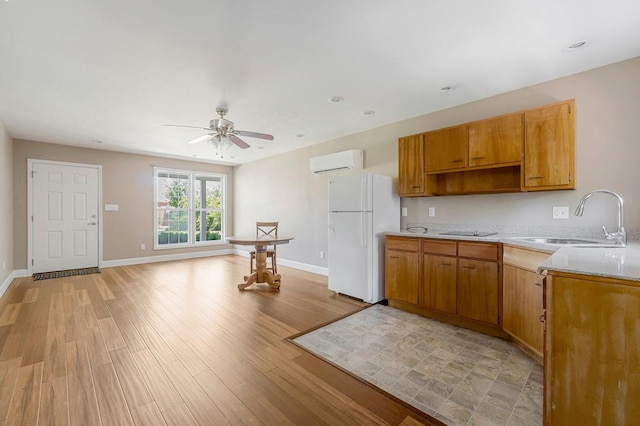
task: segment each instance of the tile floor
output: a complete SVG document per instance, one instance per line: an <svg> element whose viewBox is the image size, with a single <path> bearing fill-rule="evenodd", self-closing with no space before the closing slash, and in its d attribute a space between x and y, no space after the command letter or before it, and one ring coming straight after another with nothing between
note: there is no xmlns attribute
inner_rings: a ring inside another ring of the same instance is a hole
<svg viewBox="0 0 640 426"><path fill-rule="evenodd" d="M449 425L542 425L542 367L509 342L382 305L375 305L360 312L294 339L299 345L368 381L432 416Z"/></svg>

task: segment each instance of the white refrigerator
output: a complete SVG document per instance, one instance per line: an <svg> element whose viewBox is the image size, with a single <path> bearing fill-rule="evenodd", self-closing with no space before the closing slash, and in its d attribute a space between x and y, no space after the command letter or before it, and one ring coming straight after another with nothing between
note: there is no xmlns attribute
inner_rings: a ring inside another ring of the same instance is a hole
<svg viewBox="0 0 640 426"><path fill-rule="evenodd" d="M370 174L340 176L329 179L329 224L328 247L328 289L359 299L369 303L376 303L384 299L384 232L400 231L400 200L390 177Z"/></svg>

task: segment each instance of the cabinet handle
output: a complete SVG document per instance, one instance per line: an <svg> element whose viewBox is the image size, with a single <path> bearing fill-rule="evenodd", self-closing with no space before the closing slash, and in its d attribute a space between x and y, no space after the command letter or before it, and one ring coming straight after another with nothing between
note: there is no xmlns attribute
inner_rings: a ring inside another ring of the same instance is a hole
<svg viewBox="0 0 640 426"><path fill-rule="evenodd" d="M453 160L452 163L460 163L464 161L461 159L455 159L457 160Z"/></svg>
<svg viewBox="0 0 640 426"><path fill-rule="evenodd" d="M544 323L545 321L545 313L541 314L539 318L539 322L540 322Z"/></svg>
<svg viewBox="0 0 640 426"><path fill-rule="evenodd" d="M533 177L529 177L526 179L542 179L546 176L531 176Z"/></svg>
<svg viewBox="0 0 640 426"><path fill-rule="evenodd" d="M440 263L439 266L451 266L451 263Z"/></svg>
<svg viewBox="0 0 640 426"><path fill-rule="evenodd" d="M389 258L394 259L398 259L398 257L396 256L389 256Z"/></svg>
<svg viewBox="0 0 640 426"><path fill-rule="evenodd" d="M412 186L410 187L412 188L420 188L420 185L414 185Z"/></svg>
<svg viewBox="0 0 640 426"><path fill-rule="evenodd" d="M472 160L478 160L483 159L486 157L473 157Z"/></svg>
<svg viewBox="0 0 640 426"><path fill-rule="evenodd" d="M542 283L538 282L534 282L534 285L537 286L542 287Z"/></svg>
<svg viewBox="0 0 640 426"><path fill-rule="evenodd" d="M463 268L472 270L475 269L475 266L465 265L464 264Z"/></svg>

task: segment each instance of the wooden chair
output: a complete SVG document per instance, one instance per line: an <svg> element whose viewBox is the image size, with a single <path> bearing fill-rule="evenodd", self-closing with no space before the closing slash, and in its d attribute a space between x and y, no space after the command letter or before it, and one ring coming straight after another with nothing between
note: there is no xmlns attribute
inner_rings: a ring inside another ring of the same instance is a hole
<svg viewBox="0 0 640 426"><path fill-rule="evenodd" d="M274 222L256 222L256 237L271 236L277 238L278 234L278 221ZM267 269L271 270L272 273L277 274L276 251L276 245L267 246L267 259L271 259L271 266L267 261ZM256 257L256 253L254 249L250 253L250 272L255 272L254 264Z"/></svg>

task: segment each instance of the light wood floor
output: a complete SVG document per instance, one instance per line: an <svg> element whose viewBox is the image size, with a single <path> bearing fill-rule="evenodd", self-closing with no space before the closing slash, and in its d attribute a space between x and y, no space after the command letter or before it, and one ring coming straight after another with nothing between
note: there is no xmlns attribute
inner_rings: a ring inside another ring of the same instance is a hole
<svg viewBox="0 0 640 426"><path fill-rule="evenodd" d="M270 290L262 284L240 293L236 286L248 268L248 259L235 256L220 257L102 269L101 274L37 281L27 278L16 279L0 301L0 425L26 424L119 425L318 424L431 424L429 419L288 342L285 338L361 309L365 305L327 290L326 277L283 267L281 291Z"/></svg>

